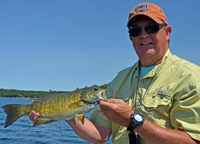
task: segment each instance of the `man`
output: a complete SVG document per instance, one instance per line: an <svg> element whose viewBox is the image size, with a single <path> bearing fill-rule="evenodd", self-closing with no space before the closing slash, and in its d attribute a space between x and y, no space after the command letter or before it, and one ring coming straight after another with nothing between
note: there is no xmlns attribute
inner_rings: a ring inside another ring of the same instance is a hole
<svg viewBox="0 0 200 144"><path fill-rule="evenodd" d="M96 106L88 121L86 118L84 125L74 119L67 121L81 138L93 143L103 143L107 141L112 133L112 142L115 144L126 144L134 142L145 144L147 143L162 144L167 143L180 144L187 144L200 143L200 68L194 64L190 63L171 54L169 48L169 39L172 28L169 26L165 15L161 8L154 4L148 3L142 3L137 6L130 12L128 21L129 35L130 39L139 58L139 61L131 67L124 70L120 71L113 81L109 84L107 96L110 98L109 103L101 101L100 104L100 108ZM30 113L30 119L34 121L39 117L39 114L34 111Z"/></svg>

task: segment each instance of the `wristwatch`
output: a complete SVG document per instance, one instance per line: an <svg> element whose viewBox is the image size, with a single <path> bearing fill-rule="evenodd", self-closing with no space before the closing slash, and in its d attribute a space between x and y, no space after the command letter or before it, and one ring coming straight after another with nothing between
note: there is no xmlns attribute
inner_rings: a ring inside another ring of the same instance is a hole
<svg viewBox="0 0 200 144"><path fill-rule="evenodd" d="M129 126L127 127L127 131L133 132L134 129L140 125L142 125L143 124L145 120L143 115L142 114L138 112L134 112L131 116L131 122Z"/></svg>

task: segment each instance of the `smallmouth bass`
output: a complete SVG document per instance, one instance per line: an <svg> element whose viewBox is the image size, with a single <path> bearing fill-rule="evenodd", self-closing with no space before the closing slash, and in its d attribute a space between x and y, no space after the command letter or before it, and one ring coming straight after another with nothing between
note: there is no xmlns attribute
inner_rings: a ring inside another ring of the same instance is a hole
<svg viewBox="0 0 200 144"><path fill-rule="evenodd" d="M97 105L99 101L103 100L108 102L106 95L107 90L106 89L90 87L91 88L85 88L77 90L72 92L55 95L49 96L43 96L33 101L33 104L25 105L15 104L11 104L3 106L4 111L7 115L7 116L6 120L4 129L5 128L9 126L22 116L27 115L33 110L41 114L40 115L40 116L34 124L33 126L37 126L52 120L67 120L72 119L76 117L78 121L79 119L84 125L84 114L87 113L93 109Z"/></svg>

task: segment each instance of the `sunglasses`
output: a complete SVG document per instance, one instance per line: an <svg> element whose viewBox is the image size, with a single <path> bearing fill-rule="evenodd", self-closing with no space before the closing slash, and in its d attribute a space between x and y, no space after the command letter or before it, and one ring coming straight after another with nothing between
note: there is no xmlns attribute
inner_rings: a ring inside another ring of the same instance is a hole
<svg viewBox="0 0 200 144"><path fill-rule="evenodd" d="M154 24L146 26L144 27L146 28L144 28L147 34L150 34L158 32L159 30L162 26L166 26L166 24L164 23L162 24ZM135 37L141 35L142 29L141 27L134 27L132 28L128 31L130 35L130 36Z"/></svg>

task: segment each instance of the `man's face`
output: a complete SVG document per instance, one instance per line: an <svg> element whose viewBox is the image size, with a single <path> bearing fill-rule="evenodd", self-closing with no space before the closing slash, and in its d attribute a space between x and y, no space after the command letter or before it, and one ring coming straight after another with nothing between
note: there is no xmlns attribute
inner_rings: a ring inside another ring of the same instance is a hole
<svg viewBox="0 0 200 144"><path fill-rule="evenodd" d="M171 27L169 25L165 30L162 26L158 32L149 34L144 30L144 27L148 25L155 24L156 24L153 20L148 17L144 16L141 16L135 20L133 24L133 21L130 26L133 27L142 27L142 30L141 35L134 37L130 36L130 39L132 42L136 52L140 60L141 64L141 66L145 67L154 65L159 64L162 60L163 57L167 51L168 47L168 45L169 35L171 31Z"/></svg>

